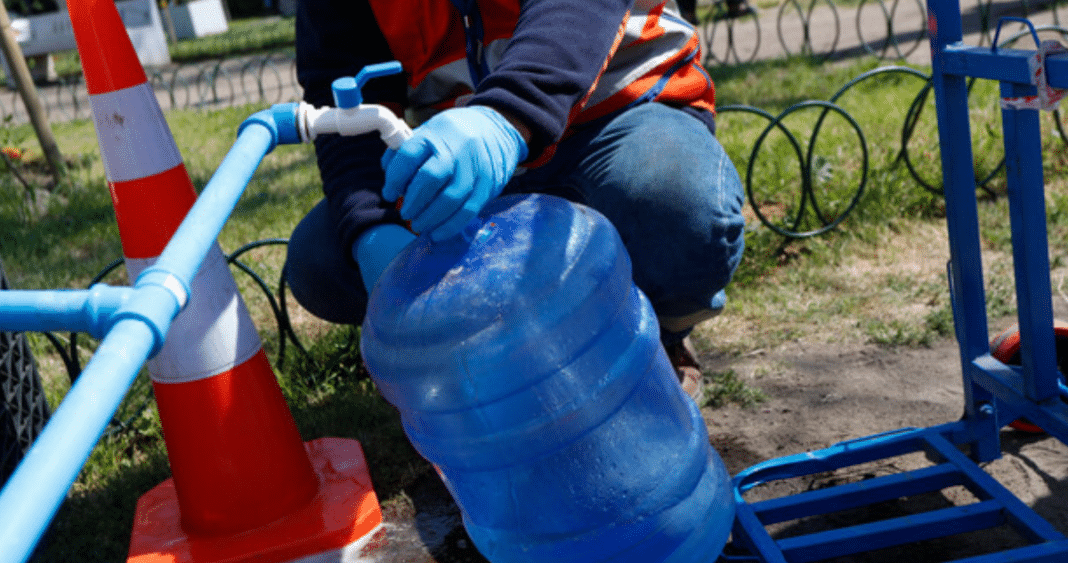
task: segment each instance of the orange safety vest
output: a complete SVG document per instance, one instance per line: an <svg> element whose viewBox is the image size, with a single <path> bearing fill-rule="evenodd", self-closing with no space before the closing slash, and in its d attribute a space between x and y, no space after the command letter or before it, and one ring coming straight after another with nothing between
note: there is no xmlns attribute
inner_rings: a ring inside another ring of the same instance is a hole
<svg viewBox="0 0 1068 563"><path fill-rule="evenodd" d="M621 23L615 46L604 62L601 74L572 110L569 123L575 125L613 113L639 100L655 100L675 106L689 106L714 111L715 94L712 81L700 63L700 45L696 30L679 16L673 5L669 10L665 0L638 0ZM418 2L403 2L396 0L371 0L370 4L380 27L393 53L408 73L408 92L411 114L419 123L438 111L455 105L475 90L467 55L465 27L459 11L450 0L425 0ZM520 13L519 0L478 0L483 28L481 50L490 71L496 66L516 26Z"/></svg>

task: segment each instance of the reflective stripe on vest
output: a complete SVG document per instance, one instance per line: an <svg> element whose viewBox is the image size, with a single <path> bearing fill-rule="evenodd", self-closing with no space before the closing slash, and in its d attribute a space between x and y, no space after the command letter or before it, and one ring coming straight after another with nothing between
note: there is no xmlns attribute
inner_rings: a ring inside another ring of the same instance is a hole
<svg viewBox="0 0 1068 563"><path fill-rule="evenodd" d="M710 110L713 97L711 81L700 67L697 57L698 37L694 28L679 17L676 9L662 1L639 0L624 24L619 47L612 56L585 104L580 104L580 111L590 111L589 115L574 116L577 123L624 107L658 87L655 95L683 104L694 102ZM473 91L474 85L470 75L460 14L450 1L427 2L417 11L407 7L400 11L395 0L373 2L376 16L394 53L410 73L409 98L415 118L420 122L440 110L453 105L458 98ZM510 38L509 20L518 14L518 5L513 0L479 1L488 42L482 54L490 68L497 67ZM682 69L689 75L685 81L666 80L662 73ZM423 42L412 42L412 33L420 33ZM693 68L683 68L691 62L699 65Z"/></svg>
<svg viewBox="0 0 1068 563"><path fill-rule="evenodd" d="M659 79L664 69L671 68L696 56L694 49L698 43L693 27L681 20L665 17L658 11L652 13L634 14L628 19L622 44L613 57L590 98L587 107L591 108L620 92L630 90L629 100L637 99L645 93L646 88L633 89L633 86L640 84L643 78L654 75Z"/></svg>

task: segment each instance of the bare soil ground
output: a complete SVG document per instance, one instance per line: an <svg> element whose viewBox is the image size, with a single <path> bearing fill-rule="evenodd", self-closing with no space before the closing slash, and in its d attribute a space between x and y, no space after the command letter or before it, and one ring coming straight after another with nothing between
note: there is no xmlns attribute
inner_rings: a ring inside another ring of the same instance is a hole
<svg viewBox="0 0 1068 563"><path fill-rule="evenodd" d="M771 350L727 362L735 370L764 370L759 382L769 400L753 408L729 407L705 412L711 439L732 474L763 460L818 449L843 441L905 427L927 427L959 419L963 408L960 361L956 342L948 338L927 348L889 348L871 345L814 346L793 342ZM1068 496L1068 448L1056 439L1003 430L1003 457L982 467L1062 532L1068 531L1068 507L1063 502ZM1021 545L1023 541L1007 528L988 533L954 537L837 561L879 562L906 561L920 563L951 560ZM916 454L776 483L765 490L755 489L753 499L791 494L931 465L925 457ZM833 527L930 510L944 506L974 503L976 499L961 488L953 488L925 498L903 499L822 522ZM788 535L814 529L815 522L794 522L772 529L775 533ZM778 366L768 371L763 367L770 364Z"/></svg>
<svg viewBox="0 0 1068 563"><path fill-rule="evenodd" d="M926 427L959 420L964 406L959 350L953 338L937 338L923 346L890 346L874 344L864 331L865 315L896 316L904 322L921 322L934 303L910 303L908 295L870 301L878 311L822 313L833 306L835 290L799 289L778 317L762 311L752 315L741 302L728 303L727 313L700 326L695 335L707 375L732 370L746 386L761 390L767 399L753 406L729 405L703 409L711 442L732 475L762 461L832 446L836 443L906 427ZM458 510L433 474L406 489L407 498L384 506L386 522L375 548L364 552L362 562L484 563L464 532ZM1064 534L1068 528L1068 448L1057 439L1005 430L1002 434L1002 457L981 467ZM895 250L863 256L835 269L827 283L844 291L873 292L891 276L905 276L916 284L941 283L947 254L946 236L934 225L914 242L887 244ZM934 563L1006 549L1025 542L1007 527L834 560L834 563ZM901 499L815 521L792 521L772 529L773 534L792 535L823 526L837 527L976 502L976 498L959 486L921 497ZM921 454L913 454L754 488L748 500L812 490L931 465ZM1053 306L1056 318L1068 319L1068 299L1057 292ZM1013 317L990 320L991 335L1013 324ZM810 322L796 311L818 310ZM790 338L781 337L782 324L790 324ZM784 285L781 280L768 279L767 285Z"/></svg>
<svg viewBox="0 0 1068 563"><path fill-rule="evenodd" d="M903 427L926 427L956 420L964 409L958 350L954 340L946 339L924 348L891 348L867 344L833 346L793 341L773 349L737 356L704 357L710 370L732 369L741 374L760 373L757 383L769 398L753 407L730 406L704 409L711 441L732 475L759 462ZM374 548L366 551L357 561L428 563L484 563L463 530L458 512L439 480L429 475L408 489L406 502L391 503L384 508L386 523ZM1007 430L1002 433L1004 456L982 467L1062 532L1068 532L1068 449L1056 439ZM1001 550L1024 542L1007 528L833 560L837 563L907 561L917 563L944 561ZM864 520L875 520L977 501L968 493L958 486L923 498L901 499L865 510L809 522L791 522L773 529L775 534L790 535L828 526L838 527ZM754 490L754 499L812 490L929 465L923 456L912 454L836 471L783 481Z"/></svg>
<svg viewBox="0 0 1068 563"><path fill-rule="evenodd" d="M958 419L963 407L958 350L954 340L943 340L928 348L891 348L869 345L834 347L791 342L778 348L735 358L706 357L711 369L731 368L741 373L761 372L759 384L769 399L753 407L730 406L704 410L711 440L732 475L761 461L829 446L838 442L905 427L926 427ZM377 547L364 553L365 561L402 561L416 563L483 563L463 530L458 511L437 478L426 477L407 491L410 501L385 507L386 524ZM1068 532L1068 448L1057 439L1004 430L1002 458L983 465L984 469L1061 531ZM952 560L1022 544L1011 530L995 529L993 533L971 534L834 561L921 563ZM780 496L930 465L922 456L912 455L781 482L757 491L757 496ZM835 527L861 519L879 519L976 501L969 493L954 487L934 496L885 503L860 514L849 514L821 522L793 522L773 530L789 536L824 524Z"/></svg>

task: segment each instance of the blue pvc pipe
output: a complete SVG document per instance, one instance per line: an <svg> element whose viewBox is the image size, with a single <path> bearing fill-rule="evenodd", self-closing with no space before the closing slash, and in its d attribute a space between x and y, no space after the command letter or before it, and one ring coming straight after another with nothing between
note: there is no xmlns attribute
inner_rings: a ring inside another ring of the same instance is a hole
<svg viewBox="0 0 1068 563"><path fill-rule="evenodd" d="M10 478L0 495L0 510L5 523L0 528L0 561L26 562L104 430L152 349L154 336L146 324L132 320L123 320L116 324L104 339L83 372L54 413L43 431Z"/></svg>
<svg viewBox="0 0 1068 563"><path fill-rule="evenodd" d="M31 331L43 332L50 331L84 332L101 339L111 325L113 315L130 300L133 289L126 287L113 287L98 283L88 290L46 290L42 291L14 290L0 291L0 332Z"/></svg>
<svg viewBox="0 0 1068 563"><path fill-rule="evenodd" d="M141 278L153 271L162 271L173 275L189 288L202 262L213 245L264 156L274 148L276 133L265 126L250 126L243 128L234 144L194 204L155 264L144 271Z"/></svg>
<svg viewBox="0 0 1068 563"><path fill-rule="evenodd" d="M15 296L0 302L4 326L17 330L31 330L30 325L56 327L61 321L106 331L97 351L0 493L0 514L5 522L0 528L0 562L27 562L40 538L144 363L161 348L172 321L188 299L188 288L260 162L280 139L291 139L293 131L278 131L273 119L249 120L242 128L237 140L156 262L139 276L134 288L116 302L117 293L96 288L97 293L56 291L46 297L40 292L14 292ZM34 321L32 308L43 304L49 313Z"/></svg>
<svg viewBox="0 0 1068 563"><path fill-rule="evenodd" d="M287 109L286 105L279 105L276 109L256 114L243 125L239 137L172 238L183 243L167 245L157 262L140 275L141 283L163 284L167 278L173 278L187 294L197 271L222 229L263 157L279 142L293 142L296 137L295 126L277 118L277 114ZM88 290L9 290L0 292L0 331L61 331L84 332L98 338L105 334L111 323L111 316L129 299L130 289L97 284Z"/></svg>

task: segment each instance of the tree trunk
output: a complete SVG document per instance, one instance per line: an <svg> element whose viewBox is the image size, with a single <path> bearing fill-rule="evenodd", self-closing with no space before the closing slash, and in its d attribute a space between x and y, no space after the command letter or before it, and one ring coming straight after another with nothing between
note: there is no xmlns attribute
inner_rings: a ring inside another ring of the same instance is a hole
<svg viewBox="0 0 1068 563"><path fill-rule="evenodd" d="M13 73L13 79L24 103L44 154L51 168L55 184L58 185L66 174L65 162L54 137L24 57L11 28L11 22L6 9L0 9L0 45Z"/></svg>

